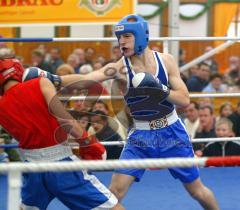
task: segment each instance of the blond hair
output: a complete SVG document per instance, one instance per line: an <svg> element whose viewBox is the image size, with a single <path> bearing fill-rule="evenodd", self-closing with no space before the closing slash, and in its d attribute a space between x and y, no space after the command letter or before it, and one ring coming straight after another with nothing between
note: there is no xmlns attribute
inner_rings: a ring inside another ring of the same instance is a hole
<svg viewBox="0 0 240 210"><path fill-rule="evenodd" d="M226 124L231 132L233 128L233 123L227 118L221 118L216 122L215 126L216 128L223 124Z"/></svg>

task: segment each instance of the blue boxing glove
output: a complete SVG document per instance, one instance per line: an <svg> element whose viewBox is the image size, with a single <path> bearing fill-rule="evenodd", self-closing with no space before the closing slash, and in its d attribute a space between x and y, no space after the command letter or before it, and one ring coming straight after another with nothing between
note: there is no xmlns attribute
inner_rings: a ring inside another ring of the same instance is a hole
<svg viewBox="0 0 240 210"><path fill-rule="evenodd" d="M148 88L156 88L160 91L160 95L159 95L162 99L166 99L170 93L170 91L169 87L161 83L161 81L156 78L151 74L146 72L143 72L135 74L132 80L133 87L136 88L140 87L143 88L143 87Z"/></svg>
<svg viewBox="0 0 240 210"><path fill-rule="evenodd" d="M52 74L37 67L30 67L26 69L23 74L22 81L26 81L32 79L40 77L44 77L49 79L54 85L57 89L58 88L61 86L61 80L60 76Z"/></svg>

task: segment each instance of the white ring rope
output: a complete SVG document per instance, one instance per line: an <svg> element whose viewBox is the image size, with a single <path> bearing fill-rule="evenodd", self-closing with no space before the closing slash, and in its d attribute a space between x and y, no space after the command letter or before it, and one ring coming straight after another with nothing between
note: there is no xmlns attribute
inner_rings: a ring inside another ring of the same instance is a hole
<svg viewBox="0 0 240 210"><path fill-rule="evenodd" d="M0 38L0 41L3 42L77 42L84 42L88 41L95 42L108 42L117 41L117 38L115 37L100 37L92 38L86 37L82 38L76 37L57 37L37 38L25 38L21 37L23 38ZM193 37L186 37L181 36L183 37L150 37L149 41L161 41L165 42L170 41L215 41L219 40L226 41L230 40L232 41L236 41L240 40L240 37Z"/></svg>
<svg viewBox="0 0 240 210"><path fill-rule="evenodd" d="M227 41L229 40L236 41L240 40L240 37L152 37L151 36L150 41L216 41L218 40ZM84 42L88 41L103 42L108 42L117 41L117 38L113 37L95 38L78 38L64 37L60 37L58 38L53 38L53 41L58 42L68 41L69 42L80 41Z"/></svg>
<svg viewBox="0 0 240 210"><path fill-rule="evenodd" d="M28 163L24 162L20 162L0 163L0 172L12 172L16 171L27 172L36 172L59 171L66 171L89 170L108 170L128 168L160 168L183 167L188 167L197 166L201 167L205 166L205 161L206 163L207 158L165 158L161 159L127 160L111 160L103 161L105 160L89 161L84 161L84 160L73 162L66 161L56 162L30 162Z"/></svg>
<svg viewBox="0 0 240 210"><path fill-rule="evenodd" d="M240 141L240 137L222 137L220 138L199 138L191 139L191 143L196 143L213 142L221 142ZM105 146L121 146L126 144L128 142L124 141L105 141L107 142L101 141L100 143ZM79 144L77 143L70 143L68 144L72 147L76 147L79 148Z"/></svg>
<svg viewBox="0 0 240 210"><path fill-rule="evenodd" d="M212 142L222 142L235 141L240 141L240 137L223 137L219 138L196 138L191 140L191 143L195 143ZM123 146L128 142L124 141L100 141L101 144L105 146ZM75 143L71 142L70 144L69 142L69 146L75 149L78 149L79 147L79 143ZM0 146L0 148L5 148L1 146L5 146L4 145L0 145ZM6 146L8 146L11 144L6 144ZM13 148L17 148L17 146Z"/></svg>
<svg viewBox="0 0 240 210"><path fill-rule="evenodd" d="M59 97L61 101L62 100L89 100L97 100L95 99L104 100L110 100L112 99L117 100L125 98L122 96L115 96L105 95L103 96L68 96L70 97L63 96ZM190 98L210 98L217 97L215 98L224 97L240 97L240 93L200 93L198 94L189 94Z"/></svg>
<svg viewBox="0 0 240 210"><path fill-rule="evenodd" d="M240 97L240 93L200 93L198 94L189 94L190 98L203 98L207 97L210 98L217 97L215 98L224 97Z"/></svg>

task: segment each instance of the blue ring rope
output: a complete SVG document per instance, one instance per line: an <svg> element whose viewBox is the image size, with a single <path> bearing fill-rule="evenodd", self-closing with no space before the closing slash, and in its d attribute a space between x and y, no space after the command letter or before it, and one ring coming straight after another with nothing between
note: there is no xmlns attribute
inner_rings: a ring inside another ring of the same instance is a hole
<svg viewBox="0 0 240 210"><path fill-rule="evenodd" d="M52 42L53 40L53 38L0 38L0 42Z"/></svg>
<svg viewBox="0 0 240 210"><path fill-rule="evenodd" d="M18 144L2 144L1 146L0 144L0 148L9 149L18 148Z"/></svg>

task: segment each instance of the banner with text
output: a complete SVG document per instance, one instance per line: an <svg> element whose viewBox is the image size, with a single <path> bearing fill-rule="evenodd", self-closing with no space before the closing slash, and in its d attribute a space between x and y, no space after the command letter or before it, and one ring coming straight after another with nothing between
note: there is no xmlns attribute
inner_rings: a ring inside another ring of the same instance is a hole
<svg viewBox="0 0 240 210"><path fill-rule="evenodd" d="M5 26L10 25L37 24L50 24L61 25L81 23L115 23L124 16L128 14L135 13L136 0L0 0L0 24Z"/></svg>

